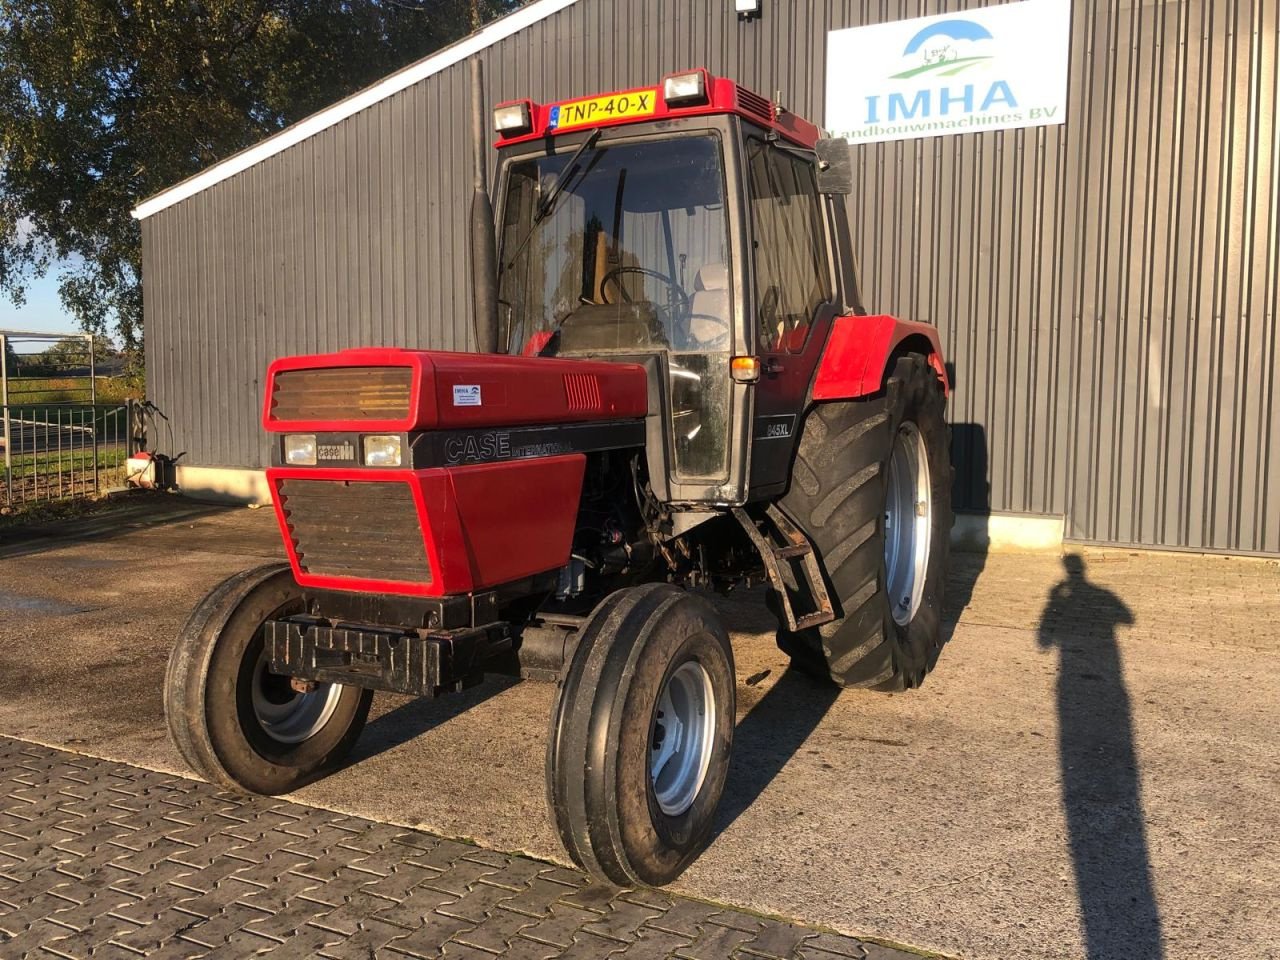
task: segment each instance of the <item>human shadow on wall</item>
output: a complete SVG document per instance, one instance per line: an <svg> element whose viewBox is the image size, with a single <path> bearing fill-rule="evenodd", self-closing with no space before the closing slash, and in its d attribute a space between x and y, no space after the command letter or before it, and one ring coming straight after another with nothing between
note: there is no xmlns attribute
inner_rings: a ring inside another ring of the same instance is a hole
<svg viewBox="0 0 1280 960"><path fill-rule="evenodd" d="M1062 559L1066 575L1050 592L1037 637L1041 650L1058 649L1057 698L1060 761L1064 809L1088 960L1159 960L1164 956L1161 920L1156 901L1148 852L1129 694L1125 685L1117 639L1117 626L1135 622L1132 612L1116 594L1088 580L1084 558L1070 554Z"/></svg>
<svg viewBox="0 0 1280 960"><path fill-rule="evenodd" d="M984 518L990 515L991 506L986 433L982 425L974 423L952 423L951 428L951 459L954 471L952 494L953 510L958 513L971 514ZM989 546L988 538L984 535L977 537L966 537L952 549L942 620L942 638L944 644L950 640L964 611L971 601L975 587L985 568Z"/></svg>

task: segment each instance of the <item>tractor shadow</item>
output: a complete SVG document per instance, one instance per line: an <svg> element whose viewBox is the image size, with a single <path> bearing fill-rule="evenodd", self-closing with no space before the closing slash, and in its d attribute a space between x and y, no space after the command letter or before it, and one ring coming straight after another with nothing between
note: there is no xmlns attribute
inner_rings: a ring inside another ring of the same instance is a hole
<svg viewBox="0 0 1280 960"><path fill-rule="evenodd" d="M718 811L712 840L717 838L754 804L763 792L802 747L836 701L840 691L829 683L821 683L792 668L787 668L778 680L738 723L734 735L732 758L726 786Z"/></svg>
<svg viewBox="0 0 1280 960"><path fill-rule="evenodd" d="M347 766L357 765L380 754L400 746L464 714L490 699L500 695L522 681L517 678L500 674L486 673L482 684L458 693L451 693L432 699L402 697L377 693L376 697L388 696L403 702L368 722L347 761Z"/></svg>
<svg viewBox="0 0 1280 960"><path fill-rule="evenodd" d="M987 439L984 426L973 423L956 423L951 425L951 457L955 472L952 494L953 508L959 516L956 521L961 533L960 542L952 545L946 594L943 605L942 638L944 645L951 639L964 612L971 602L975 588L985 569L989 548L989 540L984 530L971 536L966 531L975 527L986 527L980 521L991 513L991 493Z"/></svg>

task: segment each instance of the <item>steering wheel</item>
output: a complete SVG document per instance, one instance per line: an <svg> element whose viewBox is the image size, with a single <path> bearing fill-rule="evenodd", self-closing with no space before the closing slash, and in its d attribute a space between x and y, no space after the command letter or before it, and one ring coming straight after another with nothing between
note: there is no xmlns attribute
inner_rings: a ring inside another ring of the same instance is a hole
<svg viewBox="0 0 1280 960"><path fill-rule="evenodd" d="M625 274L637 274L657 280L666 286L667 292L668 309L674 314L677 308L687 313L691 308L691 298L674 278L645 267L624 265L611 269L601 277L600 288L602 292L606 284L613 283L617 286L623 300L629 303L633 300L618 279Z"/></svg>

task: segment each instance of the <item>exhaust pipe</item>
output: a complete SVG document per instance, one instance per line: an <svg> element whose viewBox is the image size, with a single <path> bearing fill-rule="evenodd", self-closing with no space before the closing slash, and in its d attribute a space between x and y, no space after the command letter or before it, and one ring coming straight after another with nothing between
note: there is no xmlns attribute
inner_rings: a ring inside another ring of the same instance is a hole
<svg viewBox="0 0 1280 960"><path fill-rule="evenodd" d="M484 117L484 94L481 62L474 56L471 61L473 184L470 226L471 260L476 348L481 354L498 352L498 314L497 261L493 207L488 193Z"/></svg>

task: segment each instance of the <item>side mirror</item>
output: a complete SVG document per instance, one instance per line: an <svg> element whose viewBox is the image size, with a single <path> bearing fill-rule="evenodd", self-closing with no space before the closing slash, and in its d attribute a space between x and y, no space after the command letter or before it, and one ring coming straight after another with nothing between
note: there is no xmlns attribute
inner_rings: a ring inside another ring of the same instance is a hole
<svg viewBox="0 0 1280 960"><path fill-rule="evenodd" d="M852 193L853 187L852 161L848 142L843 139L819 139L815 146L817 157L817 184L819 192L826 194L848 195Z"/></svg>

